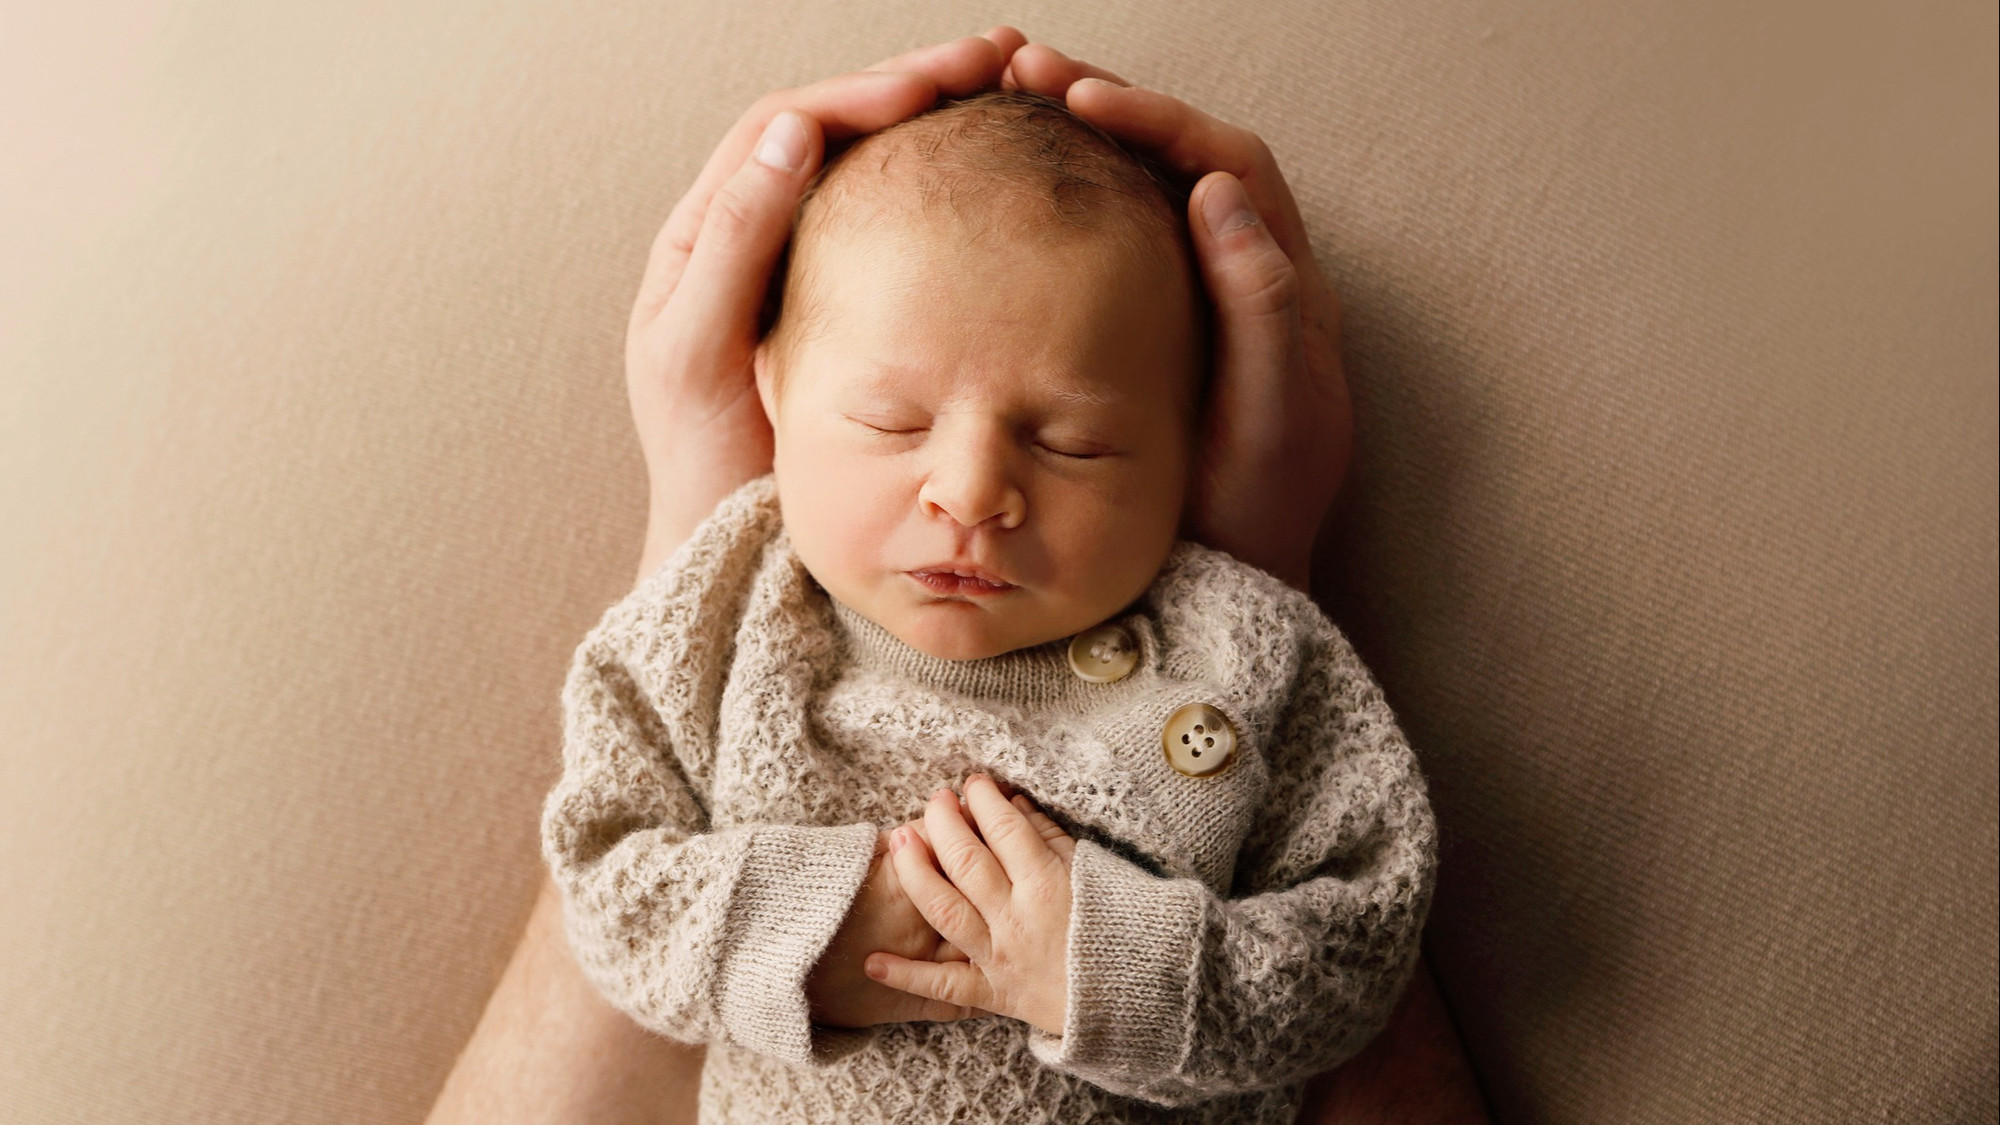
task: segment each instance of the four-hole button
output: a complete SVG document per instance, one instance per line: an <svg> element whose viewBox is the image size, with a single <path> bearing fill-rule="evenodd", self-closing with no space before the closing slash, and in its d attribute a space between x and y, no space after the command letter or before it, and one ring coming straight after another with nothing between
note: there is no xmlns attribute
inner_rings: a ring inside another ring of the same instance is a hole
<svg viewBox="0 0 2000 1125"><path fill-rule="evenodd" d="M1068 663L1079 678L1092 683L1109 683L1122 679L1133 671L1139 661L1139 648L1130 631L1120 625L1107 623L1085 631L1072 638L1068 650Z"/></svg>
<svg viewBox="0 0 2000 1125"><path fill-rule="evenodd" d="M1162 744L1169 764L1177 771L1187 776L1202 777L1216 774L1234 761L1237 736L1228 718L1218 709L1206 703L1191 703L1179 708L1168 717L1162 732Z"/></svg>

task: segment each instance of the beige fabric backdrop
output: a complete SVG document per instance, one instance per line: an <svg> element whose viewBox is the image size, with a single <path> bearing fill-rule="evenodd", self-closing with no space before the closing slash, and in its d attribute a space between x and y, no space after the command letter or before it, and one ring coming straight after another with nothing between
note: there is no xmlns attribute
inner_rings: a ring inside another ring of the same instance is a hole
<svg viewBox="0 0 2000 1125"><path fill-rule="evenodd" d="M649 239L723 127L758 93L1002 21L1262 131L1292 175L1324 260L1346 296L1362 461L1321 578L1424 754L1446 838L1429 951L1502 1121L1996 1120L1995 12L1991 4L1277 2L697 3L252 5L136 0L84 6L12 5L0 57L0 904L0 1120L34 1122L419 1120L508 954L538 878L533 816L555 768L557 690L570 650L630 579L642 526L642 480L619 381L622 322Z"/></svg>

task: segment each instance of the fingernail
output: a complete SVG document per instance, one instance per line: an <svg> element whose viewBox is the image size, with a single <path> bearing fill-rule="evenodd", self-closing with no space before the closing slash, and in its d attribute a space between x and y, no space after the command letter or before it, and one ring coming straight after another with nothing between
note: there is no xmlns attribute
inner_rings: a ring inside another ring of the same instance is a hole
<svg viewBox="0 0 2000 1125"><path fill-rule="evenodd" d="M878 981L885 979L888 974L887 965L879 960L871 959L865 963L865 971L870 978Z"/></svg>
<svg viewBox="0 0 2000 1125"><path fill-rule="evenodd" d="M1207 192L1202 203L1203 220L1213 237L1223 237L1237 230L1257 225L1257 217L1240 182L1232 176L1223 175L1216 178Z"/></svg>
<svg viewBox="0 0 2000 1125"><path fill-rule="evenodd" d="M898 828L891 834L890 845L892 851L898 851L906 844L906 829Z"/></svg>
<svg viewBox="0 0 2000 1125"><path fill-rule="evenodd" d="M775 116L767 125L754 152L755 158L766 166L786 172L794 172L804 163L807 141L806 130L798 115L791 111L784 111Z"/></svg>

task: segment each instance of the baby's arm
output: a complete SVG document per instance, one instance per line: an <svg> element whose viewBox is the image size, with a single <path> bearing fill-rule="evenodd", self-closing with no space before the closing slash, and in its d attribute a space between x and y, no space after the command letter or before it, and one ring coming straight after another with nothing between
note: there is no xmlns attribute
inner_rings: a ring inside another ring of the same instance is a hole
<svg viewBox="0 0 2000 1125"><path fill-rule="evenodd" d="M577 654L564 690L564 773L543 806L542 851L564 896L566 929L580 968L613 1005L656 1033L687 1042L725 1041L796 1063L823 1060L860 1046L868 1033L818 1029L811 1025L803 982L847 914L874 856L880 829L865 823L841 826L753 825L711 830L686 746L674 745L643 687L642 642L615 634L591 636Z"/></svg>
<svg viewBox="0 0 2000 1125"><path fill-rule="evenodd" d="M1031 1032L1030 1047L1041 1061L1111 1090L1170 1105L1306 1079L1355 1055L1382 1028L1415 963L1435 872L1435 827L1422 774L1371 677L1340 634L1299 594L1297 612L1310 617L1308 655L1293 703L1273 742L1268 813L1246 843L1237 868L1236 897L1221 899L1194 879L1161 879L1093 841L1078 841L1072 862L1073 904L1064 1035Z"/></svg>

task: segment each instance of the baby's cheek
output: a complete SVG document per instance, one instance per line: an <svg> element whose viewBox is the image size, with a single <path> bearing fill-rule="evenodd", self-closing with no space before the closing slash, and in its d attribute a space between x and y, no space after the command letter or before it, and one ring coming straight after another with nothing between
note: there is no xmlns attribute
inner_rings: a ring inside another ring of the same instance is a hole
<svg viewBox="0 0 2000 1125"><path fill-rule="evenodd" d="M882 479L883 468L829 446L833 443L807 440L785 449L779 465L779 486L784 505L784 518L795 548L821 582L850 589L876 566L891 523L886 494L893 483Z"/></svg>
<svg viewBox="0 0 2000 1125"><path fill-rule="evenodd" d="M1178 491L1134 481L1072 504L1062 523L1066 549L1057 552L1068 557L1067 572L1084 580L1091 593L1107 597L1121 592L1134 595L1151 582L1170 548L1179 522Z"/></svg>

